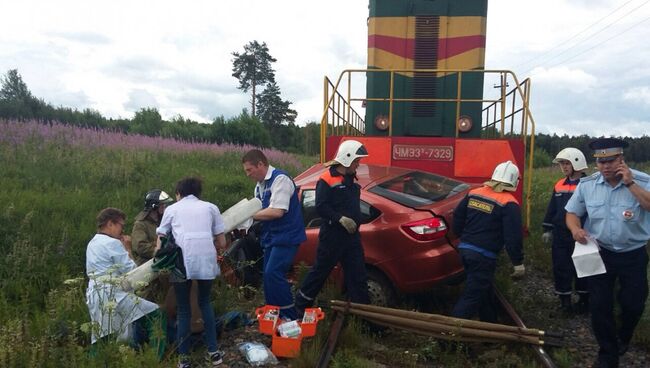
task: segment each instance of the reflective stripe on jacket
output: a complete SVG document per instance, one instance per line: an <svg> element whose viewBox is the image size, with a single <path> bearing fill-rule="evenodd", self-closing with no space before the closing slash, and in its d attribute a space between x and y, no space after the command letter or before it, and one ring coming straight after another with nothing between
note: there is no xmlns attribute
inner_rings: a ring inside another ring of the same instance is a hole
<svg viewBox="0 0 650 368"><path fill-rule="evenodd" d="M340 232L343 236L347 236L347 232L339 223L339 219L343 216L351 218L357 225L361 224L360 196L361 186L355 182L355 175L343 175L338 172L335 167L331 167L322 174L317 183L316 190L316 209L318 213L324 220L320 229L321 232L334 231Z"/></svg>
<svg viewBox="0 0 650 368"><path fill-rule="evenodd" d="M567 177L565 177L557 181L554 187L547 209L546 214L543 221L542 226L545 231L549 231L555 228L562 230L569 231L566 225L565 219L566 211L564 208L573 194L580 180L581 179L571 180Z"/></svg>
<svg viewBox="0 0 650 368"><path fill-rule="evenodd" d="M510 192L495 192L488 185L471 190L455 209L453 219L453 231L460 236L461 242L472 244L498 254L504 245L513 264L518 266L523 260L523 236L520 204Z"/></svg>

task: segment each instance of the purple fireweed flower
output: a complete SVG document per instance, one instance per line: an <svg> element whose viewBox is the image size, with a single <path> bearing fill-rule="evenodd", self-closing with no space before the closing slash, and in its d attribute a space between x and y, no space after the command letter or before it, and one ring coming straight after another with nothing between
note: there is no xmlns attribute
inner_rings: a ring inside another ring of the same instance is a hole
<svg viewBox="0 0 650 368"><path fill-rule="evenodd" d="M243 154L249 150L257 147L249 145L240 145L227 143L217 144L192 141L185 141L169 138L153 137L136 134L130 134L102 129L81 127L63 124L58 122L44 123L35 120L21 121L0 119L0 145L8 145L17 146L29 141L38 145L55 143L87 148L105 147L132 150L139 150L187 152L202 151L220 155L228 153L238 153ZM270 149L263 149L272 164L279 166L291 166L299 169L303 166L295 156L286 152Z"/></svg>

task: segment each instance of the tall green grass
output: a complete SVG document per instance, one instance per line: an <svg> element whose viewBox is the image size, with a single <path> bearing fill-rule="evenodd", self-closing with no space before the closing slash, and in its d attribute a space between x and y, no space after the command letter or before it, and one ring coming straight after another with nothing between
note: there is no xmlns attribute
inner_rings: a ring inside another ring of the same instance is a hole
<svg viewBox="0 0 650 368"><path fill-rule="evenodd" d="M33 130L28 134L0 137L0 367L120 366L125 367L156 366L174 366L173 358L159 363L153 350L137 353L123 345L112 343L103 344L91 354L88 333L81 327L89 319L84 296L87 281L84 277L86 244L95 232L94 217L100 209L110 206L121 208L129 215L127 229L129 233L133 218L141 209L144 193L151 188L160 188L172 194L176 180L188 175L200 175L204 180L204 199L216 203L223 211L244 197L251 197L253 184L243 174L240 162L241 151L247 148L217 149L195 144L186 150L177 142L168 150L169 141L148 141L145 148L137 148L137 139L121 145L129 136L111 136L112 144L99 144L107 136L88 141L82 133L39 134ZM344 334L345 347L333 359L333 365L340 367L362 367L370 365L369 356L375 355L398 366L418 366L435 361L448 366L467 366L472 364L466 356L442 351L432 339L418 338L411 348L398 351L374 351L382 342L381 336L368 337L357 323L350 323ZM562 176L558 169L536 168L531 199L531 234L525 245L527 266L551 276L550 247L540 242L541 224L554 182ZM239 290L217 282L219 298L215 298L214 305L218 313L240 308L244 298ZM327 326L324 322L317 339L303 343L304 354L292 363L300 367L314 366ZM519 310L540 309L513 286L504 270L500 282ZM311 156L285 160L281 154L273 163L296 174L315 161ZM637 331L636 340L650 345L650 319L648 309ZM325 290L324 299L337 298L337 290ZM529 358L508 362L514 366L527 366ZM485 356L483 361L498 362L502 358ZM649 166L632 166L647 171ZM495 349L494 355L506 354Z"/></svg>
<svg viewBox="0 0 650 368"><path fill-rule="evenodd" d="M144 193L152 188L160 188L172 194L176 180L189 175L198 175L204 179L203 199L213 202L223 211L243 198L252 196L253 183L244 175L240 161L241 153L246 147L231 150L189 149L165 149L165 141L157 148L139 149L135 147L102 145L73 141L68 134L49 136L37 132L24 135L10 141L6 135L0 140L0 367L119 366L130 367L159 365L153 352L137 354L127 347L113 343L106 343L90 354L88 333L80 327L89 320L85 299L85 247L95 232L95 216L103 207L119 207L128 214L126 233L130 232L133 218L142 209ZM237 291L221 284L219 293L233 293L226 298L219 298L216 308L222 312L231 309L237 301ZM297 174L311 159L306 157L271 163Z"/></svg>

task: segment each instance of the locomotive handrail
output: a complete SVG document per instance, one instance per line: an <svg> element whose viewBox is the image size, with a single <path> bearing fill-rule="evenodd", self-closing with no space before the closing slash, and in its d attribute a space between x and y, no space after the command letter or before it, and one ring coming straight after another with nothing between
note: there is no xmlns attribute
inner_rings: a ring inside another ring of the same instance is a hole
<svg viewBox="0 0 650 368"><path fill-rule="evenodd" d="M327 77L325 77L324 84L325 94L324 109L326 116L330 111L334 118L332 124L321 124L321 138L323 135L327 136L327 128L331 127L332 135L338 134L353 135L363 135L365 132L365 127L363 119L350 105L350 91L348 91L348 97L347 101L339 92ZM328 99L330 87L332 90L332 100ZM337 109L333 106L334 98L336 101ZM344 107L341 109L341 104Z"/></svg>
<svg viewBox="0 0 650 368"><path fill-rule="evenodd" d="M455 122L456 120L455 137L459 137L458 121L461 116L460 107L464 102L489 104L481 112L489 115L490 109L494 106L494 114L492 122L487 115L486 124L481 124L481 134L484 139L496 138L501 139L510 139L517 138L521 139L528 154L528 161L523 164L528 174L525 179L526 187L525 201L526 227L530 228L530 203L532 184L533 163L535 136L535 122L529 108L530 86L530 78L520 82L514 73L509 70L428 69L346 69L340 73L336 83L332 83L326 76L324 83L324 111L321 119L320 156L321 163L326 161L326 140L328 136L328 127L331 126L332 135L340 134L356 136L365 134L365 122L351 105L354 101L363 103L373 101L388 102L388 114L387 121L389 138L393 135L392 123L393 119L394 104L405 102L456 102ZM423 73L439 76L444 75L457 74L457 93L456 98L394 98L394 85L395 73L412 75ZM501 82L499 99L492 99L462 98L461 85L463 75L472 73L491 74L498 74ZM352 77L353 73L389 73L389 97L356 97L352 97ZM347 99L339 91L340 83L347 74ZM514 119L516 114L521 114L521 124L518 134L514 128ZM513 79L515 87L510 91L506 92L507 82L509 78ZM512 98L511 111L507 113L508 98ZM516 109L516 98L518 94L521 106ZM506 119L510 119L510 130L506 130ZM328 121L331 112L332 122ZM500 137L495 137L498 131Z"/></svg>

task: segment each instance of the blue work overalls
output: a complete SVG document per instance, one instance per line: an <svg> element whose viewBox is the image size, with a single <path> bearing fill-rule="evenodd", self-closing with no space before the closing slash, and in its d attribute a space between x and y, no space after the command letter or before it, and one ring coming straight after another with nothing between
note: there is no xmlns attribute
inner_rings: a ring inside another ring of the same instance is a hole
<svg viewBox="0 0 650 368"><path fill-rule="evenodd" d="M579 294L588 294L586 278L577 278L575 268L571 257L575 246L575 241L569 229L567 228L565 219L566 211L564 208L571 197L580 180L571 180L568 178L563 178L556 183L550 200L544 220L542 225L545 231L552 231L553 236L552 245L552 257L555 292L558 295L572 295L573 287L575 281L575 291Z"/></svg>
<svg viewBox="0 0 650 368"><path fill-rule="evenodd" d="M520 207L516 199L511 193L503 192L496 192L488 186L472 189L468 194L459 204L454 211L453 220L453 231L460 236L461 243L459 249L466 276L465 287L461 296L452 311L454 317L469 319L478 314L482 321L495 322L496 316L493 289L493 282L496 269L498 253L505 247L513 265L520 265L523 261L523 236Z"/></svg>
<svg viewBox="0 0 650 368"><path fill-rule="evenodd" d="M299 246L306 238L303 219L298 196L298 188L295 188L294 192L290 199L288 211L281 217L274 220L262 222L261 242L264 252L264 266L263 285L266 304L280 307L280 316L293 320L297 317L290 284L286 278L287 273L291 267ZM271 187L275 179L280 175L290 176L282 170L274 169L270 179L264 181L261 193L256 192L256 196L262 201L262 208L269 208L271 196Z"/></svg>

